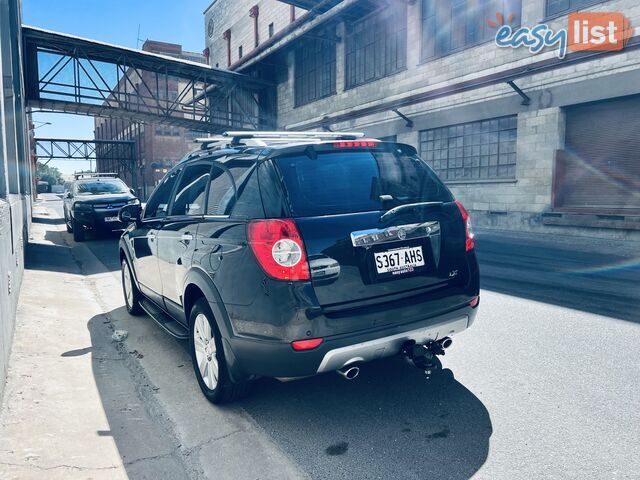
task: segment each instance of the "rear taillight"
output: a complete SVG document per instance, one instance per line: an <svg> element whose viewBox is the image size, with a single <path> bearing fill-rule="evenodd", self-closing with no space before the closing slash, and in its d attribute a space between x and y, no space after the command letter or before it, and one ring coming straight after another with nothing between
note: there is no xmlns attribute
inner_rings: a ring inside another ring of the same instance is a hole
<svg viewBox="0 0 640 480"><path fill-rule="evenodd" d="M461 203L457 199L455 202L459 209L461 213L465 225L466 247L466 251L469 251L473 249L475 245L474 239L474 235L471 222L470 217L468 213Z"/></svg>
<svg viewBox="0 0 640 480"><path fill-rule="evenodd" d="M291 344L293 349L297 351L311 350L319 346L323 342L323 338L316 338L312 339L309 339L293 341Z"/></svg>
<svg viewBox="0 0 640 480"><path fill-rule="evenodd" d="M292 281L309 280L309 269L302 239L293 219L276 219L274 220L257 220L249 223L247 229L249 243L260 265L267 275L275 279Z"/></svg>
<svg viewBox="0 0 640 480"><path fill-rule="evenodd" d="M480 298L479 300L479 296L475 296L477 297L473 297L470 301L469 304L472 308L476 308L479 304Z"/></svg>

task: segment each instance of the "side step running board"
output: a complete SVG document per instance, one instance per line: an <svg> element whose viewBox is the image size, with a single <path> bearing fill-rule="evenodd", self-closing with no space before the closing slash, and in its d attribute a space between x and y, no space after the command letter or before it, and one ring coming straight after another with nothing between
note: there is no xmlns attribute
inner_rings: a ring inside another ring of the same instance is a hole
<svg viewBox="0 0 640 480"><path fill-rule="evenodd" d="M189 338L189 333L187 329L168 315L153 303L145 298L140 300L140 304L147 314L161 326L167 332L174 337L181 340L185 340Z"/></svg>

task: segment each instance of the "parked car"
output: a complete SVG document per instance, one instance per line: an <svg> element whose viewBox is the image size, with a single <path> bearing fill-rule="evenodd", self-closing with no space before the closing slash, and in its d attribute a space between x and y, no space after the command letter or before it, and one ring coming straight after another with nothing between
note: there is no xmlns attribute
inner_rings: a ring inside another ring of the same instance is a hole
<svg viewBox="0 0 640 480"><path fill-rule="evenodd" d="M163 178L144 207L129 205L120 210L121 221L130 223L119 243L126 310L135 315L146 312L170 334L189 341L195 374L203 394L214 403L233 400L246 393L251 380L259 377L296 378L334 371L352 380L367 361L402 353L427 373L439 367L435 357L451 344L451 336L473 324L479 302L479 272L469 214L411 146L368 139L357 133L324 133L230 132L220 139L203 141L202 149L184 159Z"/></svg>
<svg viewBox="0 0 640 480"><path fill-rule="evenodd" d="M140 203L133 191L115 174L78 174L63 195L63 205L64 215L67 231L73 234L75 241L79 242L85 240L85 230L90 229L99 233L104 232L123 229L128 225L120 222L118 215L121 208L126 205Z"/></svg>

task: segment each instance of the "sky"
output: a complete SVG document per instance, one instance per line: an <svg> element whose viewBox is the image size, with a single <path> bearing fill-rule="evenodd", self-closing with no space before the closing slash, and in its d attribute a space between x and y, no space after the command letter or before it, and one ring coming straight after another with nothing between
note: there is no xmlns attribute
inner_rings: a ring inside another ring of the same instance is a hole
<svg viewBox="0 0 640 480"><path fill-rule="evenodd" d="M97 40L132 48L140 47L146 38L180 44L188 51L201 52L204 48L205 37L203 12L212 0L22 0L22 20L24 24ZM93 139L93 117L63 114L38 113L33 116L37 137L54 138ZM51 162L64 173L71 173L80 167L78 162Z"/></svg>

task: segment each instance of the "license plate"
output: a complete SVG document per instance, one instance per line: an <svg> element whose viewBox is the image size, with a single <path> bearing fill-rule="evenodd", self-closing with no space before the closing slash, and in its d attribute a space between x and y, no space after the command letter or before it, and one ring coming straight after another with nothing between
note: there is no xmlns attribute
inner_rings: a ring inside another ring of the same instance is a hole
<svg viewBox="0 0 640 480"><path fill-rule="evenodd" d="M113 216L109 217L105 217L105 222L118 222L119 220L117 216Z"/></svg>
<svg viewBox="0 0 640 480"><path fill-rule="evenodd" d="M422 247L418 246L419 247L401 248L375 253L374 256L377 272L378 274L391 273L395 275L413 272L416 267L420 267L425 265Z"/></svg>

